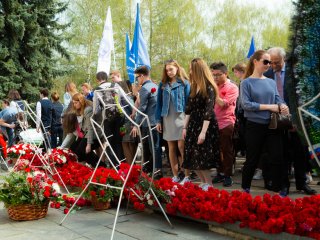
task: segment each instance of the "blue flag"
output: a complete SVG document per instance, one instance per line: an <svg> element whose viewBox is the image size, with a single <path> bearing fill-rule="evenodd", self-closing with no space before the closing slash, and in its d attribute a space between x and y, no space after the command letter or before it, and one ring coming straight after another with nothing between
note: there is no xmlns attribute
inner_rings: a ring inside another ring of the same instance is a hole
<svg viewBox="0 0 320 240"><path fill-rule="evenodd" d="M128 33L126 35L126 67L129 79L131 83L134 83L135 78L134 74L135 66L135 61L134 56L131 52L131 44L130 39Z"/></svg>
<svg viewBox="0 0 320 240"><path fill-rule="evenodd" d="M139 4L138 2L137 6L136 23L135 25L134 36L131 51L132 54L133 52L135 63L135 67L139 67L140 66L145 65L151 68L150 60L145 40L144 41L143 33L140 20L140 15Z"/></svg>
<svg viewBox="0 0 320 240"><path fill-rule="evenodd" d="M255 50L255 48L254 37L252 36L250 47L248 52L247 57L248 59L254 54Z"/></svg>

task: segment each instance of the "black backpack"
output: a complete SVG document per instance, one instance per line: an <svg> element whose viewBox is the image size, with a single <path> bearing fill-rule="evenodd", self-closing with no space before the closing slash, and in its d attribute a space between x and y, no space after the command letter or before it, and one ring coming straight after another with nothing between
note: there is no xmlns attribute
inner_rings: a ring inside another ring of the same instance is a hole
<svg viewBox="0 0 320 240"><path fill-rule="evenodd" d="M102 94L102 96L101 97L103 102L101 102L101 100L98 96L99 106L102 112L103 110L104 112L106 121L113 121L118 118L121 117L122 113L122 111L120 105L120 98L116 91L112 90L106 90L107 89L106 87L105 91L100 92L99 95ZM114 88L115 87L115 83L112 83L110 87L110 88ZM97 88L97 90L101 90L103 88ZM104 106L106 105L106 107L104 110Z"/></svg>

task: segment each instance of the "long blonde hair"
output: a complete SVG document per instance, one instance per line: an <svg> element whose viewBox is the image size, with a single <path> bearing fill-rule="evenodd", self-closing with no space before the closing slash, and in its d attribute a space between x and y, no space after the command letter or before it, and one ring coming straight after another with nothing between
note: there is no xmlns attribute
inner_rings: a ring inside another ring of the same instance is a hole
<svg viewBox="0 0 320 240"><path fill-rule="evenodd" d="M65 92L67 92L72 96L77 93L78 93L76 85L72 82L68 82L67 84L66 82L65 88Z"/></svg>
<svg viewBox="0 0 320 240"><path fill-rule="evenodd" d="M73 102L72 104L72 108L73 112L77 114L78 116L82 116L84 113L84 109L88 106L92 106L92 105L91 101L89 101L86 99L85 98L81 93L77 93L73 95L72 100L72 101L76 101L80 102L81 108L79 110L75 108Z"/></svg>
<svg viewBox="0 0 320 240"><path fill-rule="evenodd" d="M171 65L177 68L177 70L176 77L179 78L184 84L184 80L188 80L188 77L184 69L185 68L182 68L176 60L171 59L171 60L166 61L164 65L162 76L162 81L161 79L162 84L168 83L170 80L170 79L167 74L166 67L166 66Z"/></svg>
<svg viewBox="0 0 320 240"><path fill-rule="evenodd" d="M204 60L200 58L196 58L191 61L190 67L191 73L190 71L190 76L191 90L190 97L195 97L197 93L197 89L199 88L199 94L204 98L208 97L207 88L208 85L211 85L213 87L215 95L217 98L218 90L216 83L215 83L211 73L208 66Z"/></svg>

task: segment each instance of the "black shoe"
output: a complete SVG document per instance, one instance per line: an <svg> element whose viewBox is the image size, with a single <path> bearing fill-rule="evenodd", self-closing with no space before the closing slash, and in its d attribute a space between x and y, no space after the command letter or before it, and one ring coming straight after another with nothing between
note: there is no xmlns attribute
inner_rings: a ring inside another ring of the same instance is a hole
<svg viewBox="0 0 320 240"><path fill-rule="evenodd" d="M281 197L287 197L285 196L289 195L289 188L285 187L283 188L282 188L279 194Z"/></svg>
<svg viewBox="0 0 320 240"><path fill-rule="evenodd" d="M184 179L185 175L183 171L181 171L178 173L178 177L181 179Z"/></svg>
<svg viewBox="0 0 320 240"><path fill-rule="evenodd" d="M265 181L265 183L264 188L270 191L273 191L272 182L273 181Z"/></svg>
<svg viewBox="0 0 320 240"><path fill-rule="evenodd" d="M232 186L233 182L232 178L229 176L225 177L224 178L223 185L224 187L228 187Z"/></svg>
<svg viewBox="0 0 320 240"><path fill-rule="evenodd" d="M161 171L160 171L154 174L154 180L158 180L164 177L163 176L163 175Z"/></svg>
<svg viewBox="0 0 320 240"><path fill-rule="evenodd" d="M306 194L309 195L313 195L317 194L317 191L311 188L306 184L304 185L300 188L297 188L297 190L302 191Z"/></svg>
<svg viewBox="0 0 320 240"><path fill-rule="evenodd" d="M212 183L220 183L224 181L225 177L218 173L217 176L216 175L212 181Z"/></svg>
<svg viewBox="0 0 320 240"><path fill-rule="evenodd" d="M193 171L191 171L190 178L192 180L197 179L198 178L197 174Z"/></svg>

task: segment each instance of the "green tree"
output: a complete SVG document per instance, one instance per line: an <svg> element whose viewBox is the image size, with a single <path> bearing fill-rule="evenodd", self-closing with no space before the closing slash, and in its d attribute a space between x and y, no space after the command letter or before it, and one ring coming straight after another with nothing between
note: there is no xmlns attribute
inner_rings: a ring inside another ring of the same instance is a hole
<svg viewBox="0 0 320 240"><path fill-rule="evenodd" d="M163 63L166 59L174 58L187 69L192 58L197 57L202 57L208 62L222 60L230 67L239 62L244 61L249 47L251 36L254 35L258 48L266 48L274 45L285 47L287 43L289 15L281 13L280 9L266 9L253 4L244 3L240 1L227 0L222 2L218 0L143 0L140 5L142 26L150 57L152 68L152 78L158 82L161 78ZM96 69L97 54L102 33L107 7L111 7L116 53L116 60L117 68L121 70L126 78L125 53L125 33L129 33L132 41L135 18L136 7L134 0L112 0L108 1L92 0L79 0L70 4L68 15L73 21L70 31L71 40L69 48L72 52L72 61L68 67L72 69L71 73L63 78L62 82L70 80L79 83L89 79L93 82ZM89 20L94 16L94 21Z"/></svg>
<svg viewBox="0 0 320 240"><path fill-rule="evenodd" d="M257 5L245 3L241 1L225 0L220 4L204 5L211 14L206 23L207 27L207 34L210 44L210 50L205 53L205 58L209 61L223 61L227 66L231 67L240 62L247 62L246 58L250 43L251 37L254 36L257 49L264 49L273 46L287 47L288 28L290 17L276 10L269 10Z"/></svg>
<svg viewBox="0 0 320 240"><path fill-rule="evenodd" d="M108 7L109 5L111 7L111 11L114 35L115 49L116 56L115 57L116 66L114 65L113 56L112 57L112 68L119 68L125 70L125 34L130 28L130 16L131 10L125 0L112 0L108 1L94 0L80 0L76 1L70 2L66 16L67 19L71 22L71 26L66 33L66 37L70 39L68 46L71 54L71 62L64 62L64 68L70 72L56 81L55 88L62 92L64 84L68 81L74 81L78 86L82 83L87 81L94 85L97 66L98 53L99 45L101 40Z"/></svg>
<svg viewBox="0 0 320 240"><path fill-rule="evenodd" d="M44 1L32 0L2 0L0 4L0 70L1 74L0 79L0 97L4 97L9 90L13 88L19 90L24 98L30 100L34 100L38 98L38 91L39 87L45 87L50 88L55 77L63 73L63 69L59 68L55 63L62 57L68 58L68 54L63 44L64 38L60 35L69 25L59 23L57 16L67 9L66 4L56 0L48 0Z"/></svg>

